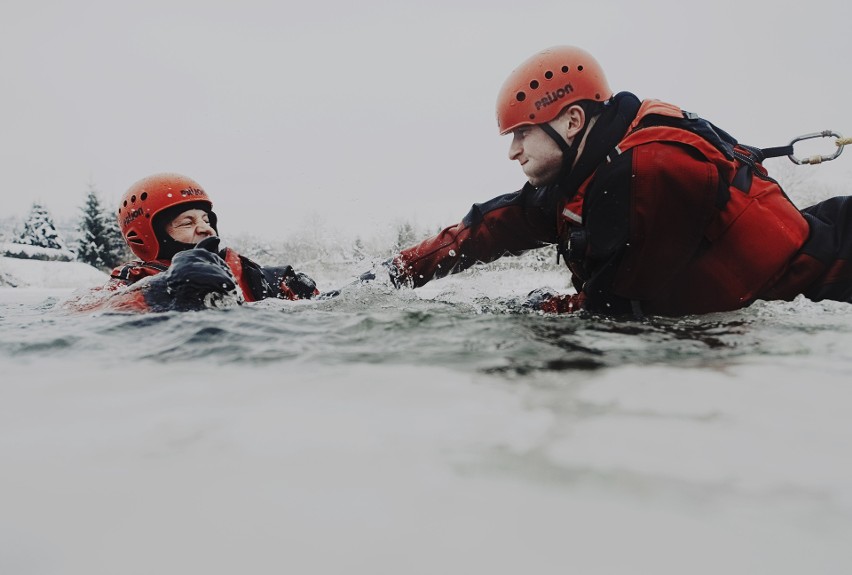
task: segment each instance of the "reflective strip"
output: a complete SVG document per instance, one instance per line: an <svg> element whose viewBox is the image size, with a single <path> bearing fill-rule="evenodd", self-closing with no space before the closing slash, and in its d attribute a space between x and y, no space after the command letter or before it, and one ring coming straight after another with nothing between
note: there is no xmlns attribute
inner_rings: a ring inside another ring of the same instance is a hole
<svg viewBox="0 0 852 575"><path fill-rule="evenodd" d="M582 217L579 215L571 211L567 208L564 208L562 214L565 217L579 224L582 224Z"/></svg>
<svg viewBox="0 0 852 575"><path fill-rule="evenodd" d="M117 276L112 276L118 279L125 280L129 280L130 270L134 267L128 264L123 266Z"/></svg>
<svg viewBox="0 0 852 575"><path fill-rule="evenodd" d="M611 164L613 157L620 155L623 151L617 146L615 146L612 153L606 157L606 161Z"/></svg>

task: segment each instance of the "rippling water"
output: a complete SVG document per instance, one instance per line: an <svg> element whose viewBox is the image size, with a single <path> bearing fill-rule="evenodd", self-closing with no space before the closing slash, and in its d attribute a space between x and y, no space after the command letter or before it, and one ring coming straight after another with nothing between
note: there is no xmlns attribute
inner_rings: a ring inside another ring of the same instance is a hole
<svg viewBox="0 0 852 575"><path fill-rule="evenodd" d="M139 315L109 314L82 316L64 312L56 295L30 304L9 302L4 307L0 353L22 359L44 356L68 358L82 356L104 363L147 360L162 362L204 361L213 364L237 363L249 365L288 361L326 365L358 363L443 366L463 372L523 375L540 372L583 371L626 365L666 364L670 366L722 367L746 360L768 362L794 355L825 358L827 368L852 356L846 345L852 332L852 307L831 302L760 303L742 312L681 318L653 318L643 321L617 320L581 315L560 317L527 312L518 305L522 298L465 298L453 292L426 295L370 284L351 289L335 299L313 302L268 301L200 312Z"/></svg>
<svg viewBox="0 0 852 575"><path fill-rule="evenodd" d="M533 287L506 272L459 275L417 291L396 291L379 284L351 288L335 299L313 302L268 301L221 310L144 315L73 315L61 312L62 293L5 290L0 301L0 510L0 573L571 573L842 573L852 565L852 468L848 454L852 439L852 306L804 301L758 303L742 312L677 319L619 321L580 316L556 317L518 311L518 295Z"/></svg>

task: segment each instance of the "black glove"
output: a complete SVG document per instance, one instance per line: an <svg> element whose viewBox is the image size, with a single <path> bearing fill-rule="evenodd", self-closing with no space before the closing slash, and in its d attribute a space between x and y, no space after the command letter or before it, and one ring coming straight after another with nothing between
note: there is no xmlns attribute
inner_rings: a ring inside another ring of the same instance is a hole
<svg viewBox="0 0 852 575"><path fill-rule="evenodd" d="M528 293L526 301L523 302L522 307L536 311L540 310L543 303L551 299L555 295L549 288L538 288Z"/></svg>
<svg viewBox="0 0 852 575"><path fill-rule="evenodd" d="M300 272L293 272L291 267L291 273L286 276L282 282L301 299L310 299L315 295L316 285L315 281L305 274Z"/></svg>
<svg viewBox="0 0 852 575"><path fill-rule="evenodd" d="M224 295L230 293L236 293L236 280L227 264L217 253L219 238L211 237L202 241L193 249L176 253L168 270L154 278L146 295L149 305L155 309L193 310L208 307L210 294Z"/></svg>
<svg viewBox="0 0 852 575"><path fill-rule="evenodd" d="M357 279L344 287L323 292L315 298L319 300L324 300L334 298L340 295L342 291L359 285L365 284L377 278L373 270L369 270L360 274Z"/></svg>
<svg viewBox="0 0 852 575"><path fill-rule="evenodd" d="M399 268L394 264L393 259L388 259L381 264L388 272L389 278L393 286L398 289L404 286L410 286L410 280L406 279Z"/></svg>
<svg viewBox="0 0 852 575"><path fill-rule="evenodd" d="M196 244L195 249L201 249L206 250L218 256L219 254L219 248L220 238L216 236L211 236L207 238Z"/></svg>

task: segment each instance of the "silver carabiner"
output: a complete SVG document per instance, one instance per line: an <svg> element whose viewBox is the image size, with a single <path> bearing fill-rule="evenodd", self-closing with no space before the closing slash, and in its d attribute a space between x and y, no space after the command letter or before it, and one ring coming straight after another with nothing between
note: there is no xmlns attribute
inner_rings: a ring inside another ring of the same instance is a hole
<svg viewBox="0 0 852 575"><path fill-rule="evenodd" d="M798 165L809 164L813 165L832 160L836 158L842 153L844 145L851 142L848 139L844 140L842 135L836 132L829 130L803 135L791 140L790 146L799 141L810 139L826 137L836 137L837 151L832 155L822 155L812 156L808 158L800 159L793 154L788 156L791 161Z"/></svg>

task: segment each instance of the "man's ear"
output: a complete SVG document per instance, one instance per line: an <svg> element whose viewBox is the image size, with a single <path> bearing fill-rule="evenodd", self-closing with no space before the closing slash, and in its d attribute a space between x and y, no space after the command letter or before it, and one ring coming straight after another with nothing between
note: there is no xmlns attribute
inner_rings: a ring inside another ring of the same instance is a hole
<svg viewBox="0 0 852 575"><path fill-rule="evenodd" d="M557 132L561 134L567 142L571 142L576 135L580 132L586 121L586 116L582 107L576 104L570 106L562 111L552 123Z"/></svg>

